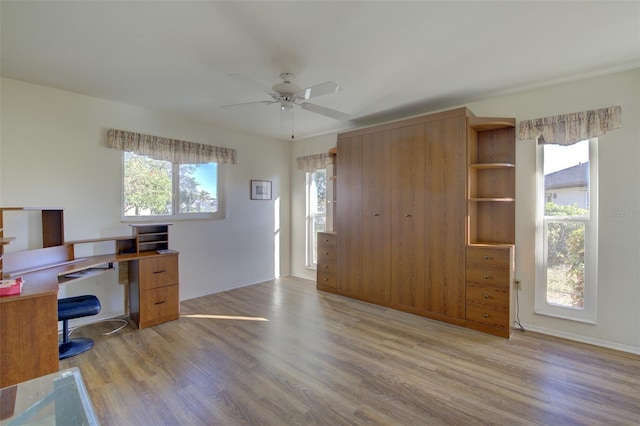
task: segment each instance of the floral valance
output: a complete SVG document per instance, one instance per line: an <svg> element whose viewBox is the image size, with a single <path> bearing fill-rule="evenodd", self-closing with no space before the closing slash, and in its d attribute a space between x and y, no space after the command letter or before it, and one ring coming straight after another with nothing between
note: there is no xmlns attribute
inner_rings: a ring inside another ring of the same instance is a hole
<svg viewBox="0 0 640 426"><path fill-rule="evenodd" d="M611 107L568 114L521 121L519 127L519 140L536 140L540 143L552 144L569 145L605 134L608 132L622 127L620 105Z"/></svg>
<svg viewBox="0 0 640 426"><path fill-rule="evenodd" d="M333 157L327 153L323 153L321 154L316 154L299 157L297 159L297 168L305 172L314 172L317 170L325 168L327 164L333 164Z"/></svg>
<svg viewBox="0 0 640 426"><path fill-rule="evenodd" d="M158 160L168 161L173 163L186 164L219 163L236 163L236 149L226 148L172 139L115 129L108 130L108 139L109 147L142 155Z"/></svg>

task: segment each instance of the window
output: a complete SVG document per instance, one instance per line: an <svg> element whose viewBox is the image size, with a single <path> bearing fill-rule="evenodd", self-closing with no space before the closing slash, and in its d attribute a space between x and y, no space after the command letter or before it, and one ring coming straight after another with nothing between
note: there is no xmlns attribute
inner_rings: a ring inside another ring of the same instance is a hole
<svg viewBox="0 0 640 426"><path fill-rule="evenodd" d="M125 151L123 156L124 166L123 191L123 218L156 218L161 219L214 218L223 217L222 194L220 187L220 167L218 163L193 164L181 164L158 160Z"/></svg>
<svg viewBox="0 0 640 426"><path fill-rule="evenodd" d="M538 198L539 202L538 215L536 290L535 309L537 313L585 322L595 323L596 309L597 268L597 138L567 145L538 144Z"/></svg>
<svg viewBox="0 0 640 426"><path fill-rule="evenodd" d="M307 240L306 261L307 267L315 267L317 264L317 233L325 231L326 227L326 197L327 193L326 176L326 169L320 169L313 172L306 172L306 189L307 211L306 220Z"/></svg>

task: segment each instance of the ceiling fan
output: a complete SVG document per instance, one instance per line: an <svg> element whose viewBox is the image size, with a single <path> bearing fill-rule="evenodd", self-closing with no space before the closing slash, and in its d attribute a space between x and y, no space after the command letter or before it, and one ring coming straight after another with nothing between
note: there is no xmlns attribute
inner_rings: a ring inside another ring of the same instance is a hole
<svg viewBox="0 0 640 426"><path fill-rule="evenodd" d="M305 100L327 94L336 93L341 90L341 87L332 81L328 81L303 89L291 82L296 76L292 73L282 73L279 77L283 81L269 88L241 74L231 74L230 76L246 84L256 87L270 96L272 100L265 100L219 106L222 108L241 106L255 104L280 104L281 114L281 123L283 127L289 127L286 125L293 122L293 111L294 105L299 105L302 109L323 115L339 121L344 121L350 119L350 115L339 111L308 102Z"/></svg>

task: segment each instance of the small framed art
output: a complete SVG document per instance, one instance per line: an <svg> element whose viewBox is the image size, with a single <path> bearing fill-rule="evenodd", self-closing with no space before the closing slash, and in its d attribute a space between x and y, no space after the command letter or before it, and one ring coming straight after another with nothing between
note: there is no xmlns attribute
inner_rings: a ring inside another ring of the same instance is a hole
<svg viewBox="0 0 640 426"><path fill-rule="evenodd" d="M272 181L255 180L251 180L251 185L250 200L272 200Z"/></svg>

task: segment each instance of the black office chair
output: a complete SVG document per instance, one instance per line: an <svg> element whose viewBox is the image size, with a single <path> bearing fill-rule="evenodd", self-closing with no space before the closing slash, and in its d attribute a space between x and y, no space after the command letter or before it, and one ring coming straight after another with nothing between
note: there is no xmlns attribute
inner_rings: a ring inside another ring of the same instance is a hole
<svg viewBox="0 0 640 426"><path fill-rule="evenodd" d="M84 295L60 299L58 301L58 321L63 321L63 340L59 345L59 358L60 360L75 356L91 349L94 343L92 339L86 338L69 339L69 332L68 321L71 319L94 315L100 312L101 306L97 297L92 295Z"/></svg>

